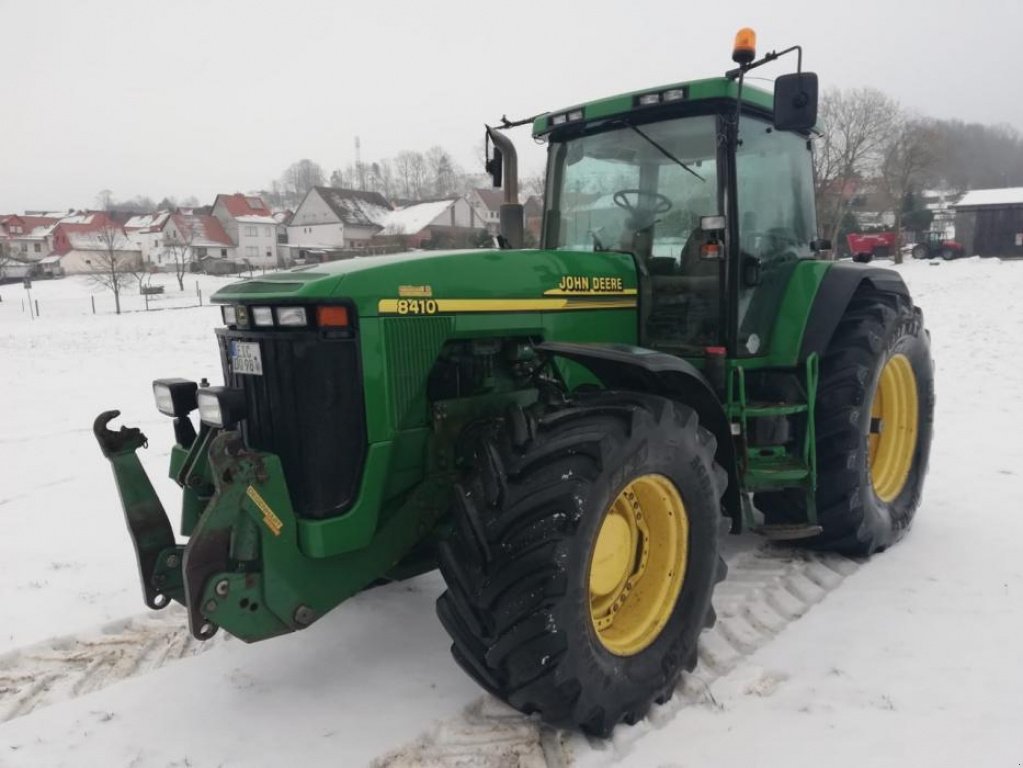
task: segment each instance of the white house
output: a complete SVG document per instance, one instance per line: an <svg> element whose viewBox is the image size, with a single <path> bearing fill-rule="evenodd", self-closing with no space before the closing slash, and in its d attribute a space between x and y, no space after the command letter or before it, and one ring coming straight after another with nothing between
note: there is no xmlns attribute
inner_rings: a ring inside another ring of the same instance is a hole
<svg viewBox="0 0 1023 768"><path fill-rule="evenodd" d="M23 262L39 262L53 251L52 232L59 219L45 216L10 215L0 217L0 241L6 243L11 258Z"/></svg>
<svg viewBox="0 0 1023 768"><path fill-rule="evenodd" d="M277 222L261 197L236 193L231 195L217 194L211 214L218 219L229 237L236 247L235 258L246 261L258 268L276 268L279 264L277 250Z"/></svg>
<svg viewBox="0 0 1023 768"><path fill-rule="evenodd" d="M383 229L376 239L391 238L401 241L405 247L469 247L477 244L486 227L466 198L456 197L437 200L414 203L394 209L383 216L379 222Z"/></svg>
<svg viewBox="0 0 1023 768"><path fill-rule="evenodd" d="M143 261L148 264L157 264L156 252L160 250L160 241L163 235L162 229L171 215L169 211L162 211L156 213L132 216L124 225L124 229L126 236L131 242L139 247Z"/></svg>
<svg viewBox="0 0 1023 768"><path fill-rule="evenodd" d="M329 187L314 187L307 194L295 212L287 229L288 246L293 256L299 256L302 251L357 249L367 246L372 238L383 229L381 222L393 208L380 193Z"/></svg>
<svg viewBox="0 0 1023 768"><path fill-rule="evenodd" d="M119 267L136 267L142 264L141 249L127 238L121 230L109 229L81 232L71 232L67 234L67 240L71 248L61 256L60 265L65 273L70 274L94 272L108 266L112 256Z"/></svg>
<svg viewBox="0 0 1023 768"><path fill-rule="evenodd" d="M496 234L500 227L500 207L504 200L504 193L502 189L476 188L469 191L468 201L478 217L483 221L486 228L492 234Z"/></svg>
<svg viewBox="0 0 1023 768"><path fill-rule="evenodd" d="M171 268L178 262L187 263L209 259L232 259L236 257L237 250L220 221L212 215L180 212L169 215L161 228L158 248L154 253L156 267Z"/></svg>

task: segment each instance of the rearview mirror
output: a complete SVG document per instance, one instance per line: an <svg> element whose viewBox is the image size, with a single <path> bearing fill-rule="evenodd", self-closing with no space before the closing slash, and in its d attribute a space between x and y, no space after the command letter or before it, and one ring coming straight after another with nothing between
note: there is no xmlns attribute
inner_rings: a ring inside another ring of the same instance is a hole
<svg viewBox="0 0 1023 768"><path fill-rule="evenodd" d="M798 72L780 76L775 80L774 99L774 126L778 130L810 131L817 123L818 104L818 79L816 73L808 72Z"/></svg>

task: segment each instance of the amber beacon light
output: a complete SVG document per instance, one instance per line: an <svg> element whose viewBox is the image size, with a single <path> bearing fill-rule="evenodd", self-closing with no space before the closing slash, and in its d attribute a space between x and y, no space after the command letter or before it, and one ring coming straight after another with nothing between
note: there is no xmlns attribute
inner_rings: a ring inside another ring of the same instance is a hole
<svg viewBox="0 0 1023 768"><path fill-rule="evenodd" d="M751 28L746 27L739 30L736 35L733 49L732 60L741 65L746 65L750 63L755 59L756 41L756 32Z"/></svg>

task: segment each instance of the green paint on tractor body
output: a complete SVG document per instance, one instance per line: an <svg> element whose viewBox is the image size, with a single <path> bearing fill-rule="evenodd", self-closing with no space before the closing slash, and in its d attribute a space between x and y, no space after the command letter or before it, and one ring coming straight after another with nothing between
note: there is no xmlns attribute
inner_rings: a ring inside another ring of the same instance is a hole
<svg viewBox="0 0 1023 768"><path fill-rule="evenodd" d="M219 330L226 384L244 392L248 417L235 428L202 427L193 441L172 449L171 476L182 486L182 546L169 539L166 517L134 454L145 436L106 432L102 416L95 427L120 489L148 603L158 594L186 605L193 634L207 638L218 626L249 642L302 628L363 588L433 567L432 546L444 533L455 484L467 467L466 435L509 409L601 381L591 367L542 350L541 343L590 345L643 361L646 350L669 352L704 374L718 394L724 442L735 436L729 472L738 481L748 524L750 491L791 486L812 492L816 481L812 452L816 354L803 346L820 287L834 265L817 259L808 242L815 231L807 134L772 133L767 122L773 97L748 86L742 91L744 149L726 149L738 89L734 81L720 78L688 82L587 103L536 118L532 132L550 140L552 153L541 250L482 250L354 258L244 280L219 291L212 301L236 308L247 321ZM636 201L619 202L584 188L615 162L635 178ZM751 422L805 418L786 445L751 446ZM253 308L305 306L310 328L254 327ZM261 347L263 373L239 373L234 361L238 343ZM316 320L319 307L345 307L348 325L328 326ZM698 221L709 215L744 217L721 232L699 230ZM776 385L793 393L787 401L755 402L755 391ZM669 201L668 210L650 214L641 198L658 194ZM796 192L775 195L767 181L779 172ZM728 182L733 178L756 193L739 200ZM786 216L798 218L791 237L779 229ZM639 102L649 92L662 94L655 106ZM777 201L797 207L799 211L768 209ZM753 224L743 205L758 213L764 225ZM703 207L688 207L689 189ZM685 253L698 249L690 272Z"/></svg>

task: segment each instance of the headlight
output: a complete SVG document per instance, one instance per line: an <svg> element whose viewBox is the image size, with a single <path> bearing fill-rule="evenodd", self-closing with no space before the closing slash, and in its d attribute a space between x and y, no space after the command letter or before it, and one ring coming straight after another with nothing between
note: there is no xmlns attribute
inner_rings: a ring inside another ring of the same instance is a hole
<svg viewBox="0 0 1023 768"><path fill-rule="evenodd" d="M237 321L236 311L234 305L226 305L222 307L222 315L225 325L236 325Z"/></svg>
<svg viewBox="0 0 1023 768"><path fill-rule="evenodd" d="M244 395L241 390L224 387L208 387L199 391L197 397L200 419L205 425L227 429L232 428L246 416L245 401Z"/></svg>
<svg viewBox="0 0 1023 768"><path fill-rule="evenodd" d="M153 389L157 410L166 415L176 417L184 417L197 407L196 395L197 389L197 383L180 378L157 379L153 383Z"/></svg>
<svg viewBox="0 0 1023 768"><path fill-rule="evenodd" d="M307 325L307 317L305 308L300 306L293 307L277 307L276 312L278 326L299 327Z"/></svg>
<svg viewBox="0 0 1023 768"><path fill-rule="evenodd" d="M253 321L256 326L273 326L273 314L270 307L252 307L252 313Z"/></svg>

